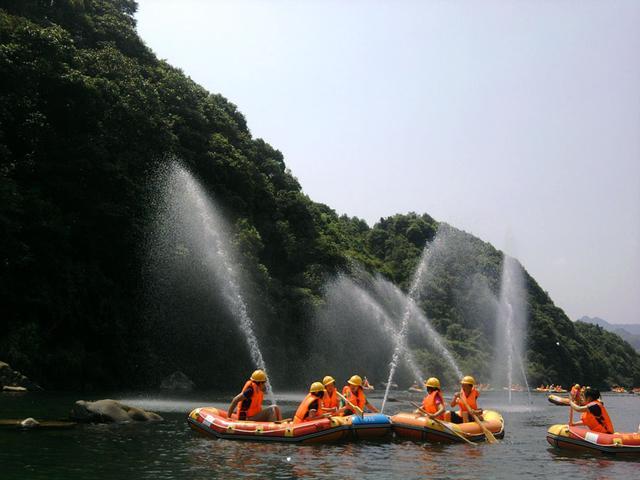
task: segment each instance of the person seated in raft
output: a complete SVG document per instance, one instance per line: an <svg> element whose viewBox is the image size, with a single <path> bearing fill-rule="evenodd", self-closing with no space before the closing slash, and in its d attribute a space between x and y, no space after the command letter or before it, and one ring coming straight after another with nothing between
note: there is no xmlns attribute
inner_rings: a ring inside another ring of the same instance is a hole
<svg viewBox="0 0 640 480"><path fill-rule="evenodd" d="M454 394L451 404L452 407L459 406L459 413L451 411L450 414L450 421L453 423L466 423L474 420L470 415L464 400L468 406L481 421L483 410L478 408L477 403L477 398L479 397L479 393L475 386L475 379L471 376L465 376L461 381L461 391ZM464 394L464 399L460 397Z"/></svg>
<svg viewBox="0 0 640 480"><path fill-rule="evenodd" d="M584 394L586 405L580 405L570 400L570 407L575 411L582 412L581 421L572 425L584 425L593 431L603 433L614 433L614 428L608 413L600 398L600 393L598 389L587 388Z"/></svg>
<svg viewBox="0 0 640 480"><path fill-rule="evenodd" d="M297 409L293 419L293 423L301 423L301 422L324 416L322 412L323 408L323 398L325 391L324 385L320 382L313 382L309 388L309 392Z"/></svg>
<svg viewBox="0 0 640 480"><path fill-rule="evenodd" d="M229 418L241 420L262 421L274 421L281 420L281 413L279 407L274 405L263 409L262 405L264 394L266 388L267 374L262 370L255 370L252 374L250 378L245 384L241 392L232 400L227 413Z"/></svg>
<svg viewBox="0 0 640 480"><path fill-rule="evenodd" d="M325 391L323 397L323 405L322 410L326 413L330 413L334 415L338 415L340 410L340 406L336 388L335 387L335 379L331 376L324 376L322 383L325 388Z"/></svg>
<svg viewBox="0 0 640 480"><path fill-rule="evenodd" d="M427 389L427 394L423 400L422 405L422 410L426 411L428 417L444 420L445 405L440 388L440 380L434 377L430 377L424 384ZM423 413L419 409L414 413Z"/></svg>
<svg viewBox="0 0 640 480"><path fill-rule="evenodd" d="M361 377L357 375L353 375L348 381L348 384L343 387L342 395L355 406L359 408L363 411L367 408L373 412L378 412L377 408L368 402L363 390L363 382ZM343 407L342 415L346 416L358 413L354 411L346 401Z"/></svg>

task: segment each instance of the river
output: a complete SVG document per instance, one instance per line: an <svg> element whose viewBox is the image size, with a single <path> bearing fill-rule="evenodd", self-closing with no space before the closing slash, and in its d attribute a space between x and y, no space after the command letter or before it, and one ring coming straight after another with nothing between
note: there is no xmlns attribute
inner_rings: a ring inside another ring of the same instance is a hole
<svg viewBox="0 0 640 480"><path fill-rule="evenodd" d="M208 405L223 407L232 395L196 394L180 397L135 395L131 394L90 395L46 393L0 394L0 418L64 419L74 401L80 399L116 398L129 404L158 412L165 418L165 422L150 424L102 425L83 425L67 430L39 430L23 431L5 428L0 429L0 479L132 479L171 479L260 478L283 479L297 478L388 479L458 478L462 479L495 478L499 479L552 477L589 479L640 478L640 461L572 454L551 450L544 436L549 425L568 422L568 408L550 405L543 394L533 394L533 405L526 405L526 396L518 394L513 405L507 405L506 395L488 392L479 398L480 407L497 409L503 414L506 425L506 437L496 445L483 444L477 448L463 444L439 445L396 441L308 445L250 443L206 438L192 432L186 422L186 414L194 407ZM617 431L636 431L640 422L640 396L605 394L604 399ZM411 409L403 400L419 400L420 396L394 392L385 413ZM293 411L302 394L279 395L285 413ZM372 395L372 402L379 405L378 395Z"/></svg>

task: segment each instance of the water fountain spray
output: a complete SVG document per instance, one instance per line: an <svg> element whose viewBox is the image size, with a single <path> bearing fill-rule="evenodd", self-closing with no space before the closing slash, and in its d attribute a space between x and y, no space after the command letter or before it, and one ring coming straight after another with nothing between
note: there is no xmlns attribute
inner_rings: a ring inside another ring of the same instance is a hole
<svg viewBox="0 0 640 480"><path fill-rule="evenodd" d="M205 232L200 240L207 268L211 272L222 287L223 298L234 318L238 320L238 325L245 339L252 362L256 368L268 371L256 336L254 332L254 326L240 287L240 276L232 247L227 234L228 228L224 220L205 191L196 179L183 167L176 163L171 166L167 188L171 199L172 206L177 209L182 221L198 223L197 231ZM267 379L266 390L266 397L271 404L275 403L271 383Z"/></svg>

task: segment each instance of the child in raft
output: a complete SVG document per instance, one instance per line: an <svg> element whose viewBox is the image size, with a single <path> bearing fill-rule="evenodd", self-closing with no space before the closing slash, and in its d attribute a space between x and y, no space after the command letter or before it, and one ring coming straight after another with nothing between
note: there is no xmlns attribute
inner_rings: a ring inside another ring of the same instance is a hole
<svg viewBox="0 0 640 480"><path fill-rule="evenodd" d="M358 375L354 375L348 380L347 384L343 389L342 394L349 402L363 411L367 408L373 412L378 412L377 408L368 402L363 390L363 383L362 378ZM346 401L344 403L342 414L344 416L355 414L360 412L354 412L351 406Z"/></svg>
<svg viewBox="0 0 640 480"><path fill-rule="evenodd" d="M461 381L461 391L454 394L451 404L452 407L459 406L459 413L453 412L454 411L448 412L449 421L456 424L467 423L474 420L469 413L469 408L481 421L483 410L478 408L477 403L477 398L479 397L479 393L475 386L475 379L471 376L465 376Z"/></svg>
<svg viewBox="0 0 640 480"><path fill-rule="evenodd" d="M339 402L337 389L335 387L335 380L332 376L328 375L323 378L322 384L326 388L323 397L323 403L322 412L334 415L339 415L342 413L343 409L340 408L340 402Z"/></svg>
<svg viewBox="0 0 640 480"><path fill-rule="evenodd" d="M417 409L415 413L426 413L427 416L433 419L444 420L445 405L440 388L440 382L438 378L432 377L427 380L424 383L427 389L427 394L423 400L421 410Z"/></svg>
<svg viewBox="0 0 640 480"><path fill-rule="evenodd" d="M614 433L614 428L608 413L600 398L600 392L596 389L588 388L584 391L585 405L580 405L571 400L570 407L575 411L582 412L581 421L572 425L584 425L593 431L603 433Z"/></svg>

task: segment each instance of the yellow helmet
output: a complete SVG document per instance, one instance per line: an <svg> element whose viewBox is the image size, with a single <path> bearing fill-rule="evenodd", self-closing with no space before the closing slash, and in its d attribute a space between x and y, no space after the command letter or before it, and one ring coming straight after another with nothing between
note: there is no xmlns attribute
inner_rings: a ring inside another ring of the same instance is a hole
<svg viewBox="0 0 640 480"><path fill-rule="evenodd" d="M576 383L574 386L574 388L575 388L579 389L580 387L580 385Z"/></svg>
<svg viewBox="0 0 640 480"><path fill-rule="evenodd" d="M335 383L335 379L331 376L325 376L322 381L322 383L325 387L326 386L332 383Z"/></svg>
<svg viewBox="0 0 640 480"><path fill-rule="evenodd" d="M440 387L440 383L439 379L435 378L436 377L432 377L427 380L424 383L426 387L437 388L439 389Z"/></svg>
<svg viewBox="0 0 640 480"><path fill-rule="evenodd" d="M348 380L347 384L348 383L355 386L362 386L363 380L362 382L362 378L358 375L354 375Z"/></svg>
<svg viewBox="0 0 640 480"><path fill-rule="evenodd" d="M259 382L265 382L267 381L267 377L266 373L262 370L258 369L253 372L250 378L252 381Z"/></svg>
<svg viewBox="0 0 640 480"><path fill-rule="evenodd" d="M476 384L474 377L468 375L462 378L464 379L461 380L461 384L468 384L474 386L475 386L475 382Z"/></svg>
<svg viewBox="0 0 640 480"><path fill-rule="evenodd" d="M324 385L320 382L313 382L310 387L309 391L310 393L314 393L318 392L325 391L325 389Z"/></svg>

